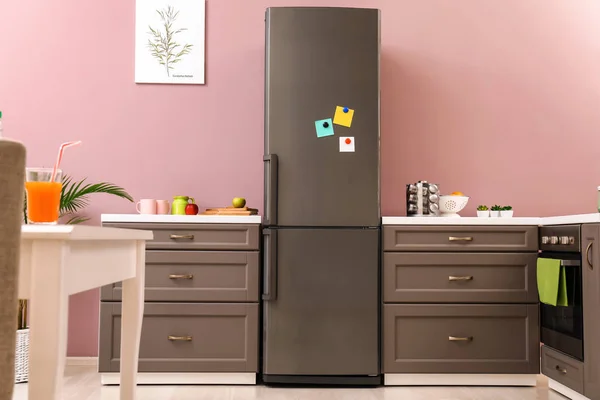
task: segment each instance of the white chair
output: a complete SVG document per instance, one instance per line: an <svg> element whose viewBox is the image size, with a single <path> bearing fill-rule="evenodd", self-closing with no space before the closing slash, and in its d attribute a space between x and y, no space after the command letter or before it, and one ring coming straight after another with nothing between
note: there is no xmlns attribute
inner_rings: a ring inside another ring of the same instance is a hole
<svg viewBox="0 0 600 400"><path fill-rule="evenodd" d="M17 299L21 228L23 220L23 213L26 149L22 144L0 138L0 400L11 400L15 381L15 357L18 299Z"/></svg>

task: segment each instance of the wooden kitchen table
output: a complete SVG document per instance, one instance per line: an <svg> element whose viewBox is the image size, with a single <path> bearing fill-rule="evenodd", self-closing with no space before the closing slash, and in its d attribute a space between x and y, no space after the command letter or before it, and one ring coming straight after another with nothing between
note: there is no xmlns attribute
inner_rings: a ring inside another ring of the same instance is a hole
<svg viewBox="0 0 600 400"><path fill-rule="evenodd" d="M67 347L68 315L68 300L70 295L117 282L123 281L121 348L120 400L134 400L136 391L138 360L144 303L145 242L154 238L151 231L72 225L22 225L18 296L22 299L30 299L29 325L30 329L28 399L33 400L57 400L63 398L61 393Z"/></svg>

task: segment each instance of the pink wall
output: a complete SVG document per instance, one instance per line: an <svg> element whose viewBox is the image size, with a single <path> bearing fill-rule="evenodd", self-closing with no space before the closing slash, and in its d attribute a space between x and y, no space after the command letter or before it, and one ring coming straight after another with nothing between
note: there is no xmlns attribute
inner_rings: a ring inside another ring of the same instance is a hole
<svg viewBox="0 0 600 400"><path fill-rule="evenodd" d="M251 206L262 207L263 16L265 7L280 5L376 6L382 9L382 74L383 212L387 215L404 213L404 184L421 179L438 182L445 192L460 190L473 197L464 215L473 215L476 203L510 203L518 216L595 212L596 188L600 183L600 137L597 133L600 122L600 5L594 0L575 2L536 0L507 2L502 0L422 1L386 0L294 0L207 0L207 86L134 85L133 80L134 1L80 2L59 0L28 2L20 1L4 2L0 8L0 108L4 113L5 134L27 143L29 165L52 165L59 142L82 138L84 145L67 153L63 165L70 174L95 180L109 180L126 187L134 197L170 198L178 193L194 196L202 206L225 205L235 196L245 196ZM96 355L98 295L95 291L72 297L68 354L76 356ZM134 206L124 201L97 196L88 210L97 224L99 213L131 213Z"/></svg>

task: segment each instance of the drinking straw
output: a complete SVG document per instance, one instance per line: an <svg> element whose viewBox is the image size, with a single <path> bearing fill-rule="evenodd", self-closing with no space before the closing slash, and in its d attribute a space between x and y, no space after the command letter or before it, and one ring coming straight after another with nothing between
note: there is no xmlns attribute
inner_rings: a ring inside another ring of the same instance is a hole
<svg viewBox="0 0 600 400"><path fill-rule="evenodd" d="M53 182L56 176L56 174L61 162L64 150L65 149L69 147L81 144L81 141L74 141L70 142L66 142L62 144L60 146L56 162L54 166L50 182Z"/></svg>

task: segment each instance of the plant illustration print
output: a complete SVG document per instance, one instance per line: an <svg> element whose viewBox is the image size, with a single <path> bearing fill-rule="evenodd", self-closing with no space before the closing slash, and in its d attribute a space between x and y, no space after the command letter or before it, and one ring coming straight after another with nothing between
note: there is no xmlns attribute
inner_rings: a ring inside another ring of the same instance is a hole
<svg viewBox="0 0 600 400"><path fill-rule="evenodd" d="M175 29L173 25L178 16L179 12L169 5L166 9L156 10L162 22L162 27L155 29L149 26L150 32L148 32L150 38L147 45L152 56L157 60L159 64L164 66L168 77L170 74L170 70L174 68L173 65L181 61L183 57L191 52L193 45L189 44L182 45L176 41L176 35L188 29L186 28Z"/></svg>

